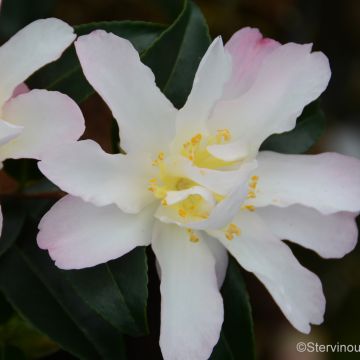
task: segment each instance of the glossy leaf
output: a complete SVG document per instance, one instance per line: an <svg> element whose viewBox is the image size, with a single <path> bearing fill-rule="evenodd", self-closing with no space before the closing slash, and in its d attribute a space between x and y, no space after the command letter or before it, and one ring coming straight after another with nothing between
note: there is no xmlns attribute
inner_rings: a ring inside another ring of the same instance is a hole
<svg viewBox="0 0 360 360"><path fill-rule="evenodd" d="M46 66L35 74L29 81L30 87L34 87L45 88L49 90L56 90L68 95L79 103L85 100L89 96L95 92L83 75L80 64L75 51L74 46L71 46L63 55L59 60ZM119 21L113 21L109 22L102 22L85 24L75 27L75 31L80 36L91 32L98 29L104 30L125 38L129 40L140 53L147 49L151 45L164 29L163 25L141 22Z"/></svg>
<svg viewBox="0 0 360 360"><path fill-rule="evenodd" d="M67 280L65 272L56 268L46 252L39 249L34 241L36 232L34 224L28 222L22 232L20 242L7 251L0 259L0 288L12 305L22 316L66 350L81 358L90 359L104 358L109 359L125 359L124 347L121 335L118 331L91 309L77 294Z"/></svg>
<svg viewBox="0 0 360 360"><path fill-rule="evenodd" d="M149 49L142 55L142 61L150 67L155 75L157 84L163 92L173 103L177 107L183 106L191 89L194 77L199 64L211 41L207 25L202 13L196 5L190 1L185 1L183 10L173 24L167 28Z"/></svg>
<svg viewBox="0 0 360 360"><path fill-rule="evenodd" d="M147 290L147 263L146 259L145 248L139 247L134 250L130 253L116 260L90 268L80 270L68 271L67 274L69 280L78 293L89 306L116 328L120 331L130 335L137 336L146 334L148 330L146 316Z"/></svg>
<svg viewBox="0 0 360 360"><path fill-rule="evenodd" d="M276 134L269 137L262 145L261 150L269 150L287 154L300 154L309 150L319 139L324 132L326 127L326 123L324 114L321 109L318 102L314 102L306 107L303 113L298 120L295 128L291 131L280 134Z"/></svg>
<svg viewBox="0 0 360 360"><path fill-rule="evenodd" d="M225 281L221 290L224 302L224 307L225 313L224 318L224 322L220 339L213 352L210 360L255 360L253 325L250 302L244 281L241 272L240 267L234 259L230 258L229 264Z"/></svg>

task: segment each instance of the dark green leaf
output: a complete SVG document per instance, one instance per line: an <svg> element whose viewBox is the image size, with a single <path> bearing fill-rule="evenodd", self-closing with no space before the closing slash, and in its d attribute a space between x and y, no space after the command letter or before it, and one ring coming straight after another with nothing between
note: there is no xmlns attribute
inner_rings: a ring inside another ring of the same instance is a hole
<svg viewBox="0 0 360 360"><path fill-rule="evenodd" d="M2 3L0 15L0 35L5 38L9 38L26 25L33 21L37 19L49 17L54 7L56 0L30 0L3 0Z"/></svg>
<svg viewBox="0 0 360 360"><path fill-rule="evenodd" d="M309 150L319 139L324 132L326 127L325 117L317 101L315 102L305 108L304 112L299 118L297 122L296 128L291 131L280 134L276 134L269 137L262 145L261 150L269 150L287 154L300 154Z"/></svg>
<svg viewBox="0 0 360 360"><path fill-rule="evenodd" d="M229 264L225 281L222 288L222 293L224 301L224 308L225 312L224 321L222 332L219 342L214 349L211 360L239 360L255 360L254 339L253 324L251 312L251 308L247 292L239 266L233 258L230 258Z"/></svg>
<svg viewBox="0 0 360 360"><path fill-rule="evenodd" d="M17 160L9 159L4 161L4 169L8 175L9 175L19 182L21 188L23 188L31 181L36 181L43 178L42 174L39 170L37 166L37 160L27 159L21 159Z"/></svg>
<svg viewBox="0 0 360 360"><path fill-rule="evenodd" d="M45 88L49 90L56 90L66 94L73 98L77 102L81 102L94 93L94 90L86 80L82 72L81 67L75 52L74 46L71 46L63 55L59 60L46 66L35 74L29 81L31 87ZM97 29L102 29L128 39L140 53L146 49L151 45L164 29L163 25L141 22L119 21L114 21L110 22L103 22L86 24L75 27L75 30L78 35L83 35L91 32Z"/></svg>
<svg viewBox="0 0 360 360"><path fill-rule="evenodd" d="M0 255L2 255L16 240L20 233L26 217L26 213L22 199L14 199L7 199L3 200L1 204L3 216L3 229L1 234L0 243Z"/></svg>
<svg viewBox="0 0 360 360"><path fill-rule="evenodd" d="M2 324L8 321L14 313L14 312L11 306L2 294L0 292L0 324Z"/></svg>
<svg viewBox="0 0 360 360"><path fill-rule="evenodd" d="M20 314L37 328L58 343L66 350L81 358L88 359L125 359L124 348L121 334L113 327L90 308L77 294L67 280L65 272L56 268L46 252L39 249L34 240L36 231L34 224L27 223L20 237L21 241L6 252L0 259L0 288L12 305Z"/></svg>
<svg viewBox="0 0 360 360"><path fill-rule="evenodd" d="M147 264L145 250L144 248L137 248L130 253L114 261L91 268L67 272L69 280L86 303L100 315L120 331L135 336L147 334L146 308L147 298Z"/></svg>
<svg viewBox="0 0 360 360"><path fill-rule="evenodd" d="M26 360L26 356L25 355L19 348L12 346L1 346L0 349L0 360Z"/></svg>
<svg viewBox="0 0 360 360"><path fill-rule="evenodd" d="M180 107L185 103L187 97L190 92L195 74L201 59L210 44L210 38L206 22L201 12L197 6L191 2L185 1L183 10L173 24L168 27L148 50L142 55L142 61L150 67L155 75L157 84L167 97L172 101L175 106Z"/></svg>

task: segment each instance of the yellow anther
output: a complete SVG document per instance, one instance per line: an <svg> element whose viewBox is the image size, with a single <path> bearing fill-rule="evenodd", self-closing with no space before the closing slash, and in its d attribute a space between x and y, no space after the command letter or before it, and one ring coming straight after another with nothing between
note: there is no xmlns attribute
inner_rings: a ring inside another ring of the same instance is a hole
<svg viewBox="0 0 360 360"><path fill-rule="evenodd" d="M185 209L181 208L178 210L179 217L180 216L184 218L187 216L187 211L186 213Z"/></svg>
<svg viewBox="0 0 360 360"><path fill-rule="evenodd" d="M231 134L229 130L227 129L218 129L217 132L216 139L219 144L223 139L226 142L231 140Z"/></svg>
<svg viewBox="0 0 360 360"><path fill-rule="evenodd" d="M161 163L160 162L164 160L164 156L165 156L163 152L160 152L157 157L152 163L153 166L157 166Z"/></svg>
<svg viewBox="0 0 360 360"><path fill-rule="evenodd" d="M257 198L256 197L256 195L254 191L249 191L247 197L249 199Z"/></svg>
<svg viewBox="0 0 360 360"><path fill-rule="evenodd" d="M199 242L199 237L195 234L193 230L189 229L187 229L188 235L189 233L189 238L191 242L195 243Z"/></svg>
<svg viewBox="0 0 360 360"><path fill-rule="evenodd" d="M157 179L155 178L153 178L148 181L151 183L156 183L157 181Z"/></svg>
<svg viewBox="0 0 360 360"><path fill-rule="evenodd" d="M196 145L201 141L202 137L203 136L199 133L197 134L191 138L191 143L192 145Z"/></svg>
<svg viewBox="0 0 360 360"><path fill-rule="evenodd" d="M252 182L249 184L249 188L252 189L256 189L257 185L257 182Z"/></svg>
<svg viewBox="0 0 360 360"><path fill-rule="evenodd" d="M169 205L168 204L166 200L167 199L164 199L161 201L161 205L165 206Z"/></svg>
<svg viewBox="0 0 360 360"><path fill-rule="evenodd" d="M254 205L244 205L244 207L243 208L249 211L254 212L256 209Z"/></svg>
<svg viewBox="0 0 360 360"><path fill-rule="evenodd" d="M225 236L228 240L232 240L234 237L235 236L240 236L241 232L240 228L235 224L231 223L232 224L229 224L225 232Z"/></svg>
<svg viewBox="0 0 360 360"><path fill-rule="evenodd" d="M254 176L251 177L251 180L255 182L257 182L259 180L259 176L254 175Z"/></svg>

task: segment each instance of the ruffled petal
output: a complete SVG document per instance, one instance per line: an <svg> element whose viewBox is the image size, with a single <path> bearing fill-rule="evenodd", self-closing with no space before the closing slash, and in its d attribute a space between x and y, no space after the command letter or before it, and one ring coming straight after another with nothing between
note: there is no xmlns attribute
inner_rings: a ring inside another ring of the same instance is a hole
<svg viewBox="0 0 360 360"><path fill-rule="evenodd" d="M0 103L1 105L12 96L14 89L23 82L33 73L45 65L58 59L62 53L74 40L76 36L72 28L64 22L58 19L52 18L38 20L26 26L0 47L0 76L1 80L0 89Z"/></svg>
<svg viewBox="0 0 360 360"><path fill-rule="evenodd" d="M341 212L328 215L324 215L313 209L299 205L294 205L289 207L283 208L272 206L257 209L257 213L277 237L294 242L304 247L315 251L321 256L325 258L340 258L354 249L356 245L358 236L358 232L355 220L357 214L345 212Z"/></svg>
<svg viewBox="0 0 360 360"><path fill-rule="evenodd" d="M288 246L272 234L256 213L241 211L234 221L242 233L229 241L223 231L210 231L211 235L217 237L242 266L248 271L253 272L266 287L286 317L297 330L306 333L310 333L310 324L322 324L325 307L325 300L319 278L300 264L294 256Z"/></svg>
<svg viewBox="0 0 360 360"><path fill-rule="evenodd" d="M234 141L243 145L239 149L244 153L243 146L247 147L248 156L254 156L262 143L268 136L274 133L280 133L291 130L295 127L297 117L302 113L304 107L317 98L326 88L331 75L328 60L324 54L319 52L311 52L311 45L301 45L291 43L277 47L269 54L268 54L260 67L254 82L249 90L236 99L220 101L215 108L212 116L208 122L209 128L215 131L220 127L228 129L231 133ZM212 148L234 146L230 144L218 145Z"/></svg>
<svg viewBox="0 0 360 360"><path fill-rule="evenodd" d="M247 27L245 27L236 32L225 45L226 51L231 55L233 64L231 78L226 84L224 91L223 99L233 99L238 97L248 90L255 80L261 66L264 60L274 49L281 45L276 41L268 38L264 38L258 29Z"/></svg>
<svg viewBox="0 0 360 360"><path fill-rule="evenodd" d="M220 99L223 93L223 88L231 73L231 60L229 55L225 52L222 40L219 36L212 43L203 57L201 61L195 76L192 89L184 107L178 113L176 121L176 146L181 147L183 143L193 136L198 133L203 133L206 129L206 122L217 100Z"/></svg>
<svg viewBox="0 0 360 360"><path fill-rule="evenodd" d="M10 123L16 126L23 127L21 134L4 146L0 148L0 159L12 158L16 159L21 158L31 158L40 159L42 155L46 155L52 148L58 145L74 142L81 136L85 129L83 116L78 106L72 99L65 95L55 91L39 90L33 90L9 100L5 105L3 109L3 118Z"/></svg>
<svg viewBox="0 0 360 360"><path fill-rule="evenodd" d="M213 348L218 341L223 320L223 305L221 296L219 292L215 268L215 260L212 252L202 239L196 243L190 241L186 230L172 225L167 225L156 222L154 230L152 246L161 269L161 323L160 346L165 360L189 359L194 360L207 360L210 356Z"/></svg>
<svg viewBox="0 0 360 360"><path fill-rule="evenodd" d="M154 76L151 70L141 62L137 52L129 41L101 30L97 30L88 35L79 37L75 43L76 49L82 68L87 79L108 105L119 125L122 148L128 153L141 152L151 152L155 154L164 150L164 146L168 145L175 134L175 122L176 110L156 86Z"/></svg>
<svg viewBox="0 0 360 360"><path fill-rule="evenodd" d="M66 269L78 269L94 266L122 256L138 246L150 245L153 222L152 210L151 206L135 215L126 214L113 205L99 207L72 196L65 196L52 207L42 219L39 225L39 233L37 239L38 244L41 249L48 250L51 257L59 268Z"/></svg>
<svg viewBox="0 0 360 360"><path fill-rule="evenodd" d="M314 208L325 214L335 213L340 211L355 212L360 211L360 160L358 159L334 153L325 153L318 155L287 155L271 152L261 152L258 157L258 167L255 172L259 179L257 197L251 201L256 206L262 206L273 205L281 207L286 207L293 204L300 204Z"/></svg>
<svg viewBox="0 0 360 360"><path fill-rule="evenodd" d="M97 143L91 140L85 140L63 146L59 146L49 153L47 157L40 161L38 165L43 174L62 189L72 195L81 197L83 200L91 202L96 205L101 206L112 204L116 204L122 211L129 213L137 213L155 199L150 191L148 191L148 180L154 176L155 167L151 166L151 160L146 155L138 154L134 155L110 154L105 153Z"/></svg>

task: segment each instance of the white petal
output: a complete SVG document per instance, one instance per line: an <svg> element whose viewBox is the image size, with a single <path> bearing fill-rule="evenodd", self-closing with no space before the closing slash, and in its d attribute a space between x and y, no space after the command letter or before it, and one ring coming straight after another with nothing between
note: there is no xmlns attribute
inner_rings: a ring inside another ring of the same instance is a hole
<svg viewBox="0 0 360 360"><path fill-rule="evenodd" d="M215 266L216 274L218 282L218 286L220 289L225 279L228 265L229 258L228 257L228 253L225 247L216 239L210 236L206 232L201 232L201 239L206 242L215 259L216 263Z"/></svg>
<svg viewBox="0 0 360 360"><path fill-rule="evenodd" d="M247 27L245 27L236 32L225 45L226 52L229 52L232 58L233 67L231 77L225 86L223 98L229 99L238 97L248 90L252 85L258 75L259 69L265 58L275 49L281 45L277 42L268 38L264 38L258 29Z"/></svg>
<svg viewBox="0 0 360 360"><path fill-rule="evenodd" d="M38 166L45 176L65 191L73 195L81 197L83 200L88 201L100 206L112 204L115 204L122 210L129 213L136 213L150 203L155 199L153 195L148 189L148 181L153 177L155 169L151 164L151 160L141 154L133 155L111 154L105 153L97 143L91 140L85 140L64 146L60 146L51 151L46 158L39 162Z"/></svg>
<svg viewBox="0 0 360 360"><path fill-rule="evenodd" d="M220 101L215 108L212 118L208 122L209 127L214 131L220 127L229 129L233 136L234 141L239 141L246 145L250 155L254 155L264 140L271 134L284 132L294 128L297 117L301 114L304 107L317 98L326 89L330 76L330 70L328 60L325 55L319 52L310 53L311 45L301 45L290 43L278 47L271 52L262 63L255 80L250 89L237 99L226 101ZM222 145L226 147L232 144Z"/></svg>
<svg viewBox="0 0 360 360"><path fill-rule="evenodd" d="M277 237L288 240L315 251L324 258L340 258L354 249L357 241L358 232L355 220L357 214L345 212L341 212L329 215L324 215L313 209L298 205L294 205L286 208L282 208L271 206L257 209L257 213Z"/></svg>
<svg viewBox="0 0 360 360"><path fill-rule="evenodd" d="M76 141L80 137L84 131L84 118L78 106L72 99L65 95L55 91L39 90L33 90L9 100L5 105L3 109L3 118L10 123L14 125L23 127L21 134L0 149L0 159L13 158L32 158L39 159L55 146Z"/></svg>
<svg viewBox="0 0 360 360"><path fill-rule="evenodd" d="M0 76L1 80L0 89L0 104L3 104L6 100L10 98L15 88L29 77L30 75L43 66L59 58L64 50L72 43L76 36L71 27L59 19L52 18L50 19L43 19L35 21L21 30L0 48Z"/></svg>
<svg viewBox="0 0 360 360"><path fill-rule="evenodd" d="M222 40L219 36L212 43L203 57L201 61L195 76L192 89L184 107L178 113L176 121L176 146L180 146L197 133L202 133L206 128L206 122L213 108L216 101L222 96L224 83L229 79L231 71L231 57L225 52Z"/></svg>
<svg viewBox="0 0 360 360"><path fill-rule="evenodd" d="M138 246L150 245L153 222L153 206L148 207L138 214L134 215L125 214L114 205L99 207L75 197L67 195L56 203L42 219L39 225L39 233L37 239L38 244L41 249L48 250L51 257L59 268L66 269L77 269L94 266L122 256Z"/></svg>
<svg viewBox="0 0 360 360"><path fill-rule="evenodd" d="M302 266L293 255L289 247L269 231L257 214L243 211L233 222L241 229L241 235L231 240L227 240L224 233L220 231L212 231L211 235L216 236L229 251L246 270L252 272L261 280L285 315L294 327L305 334L310 332L310 324L320 324L323 320L323 316L325 308L325 301L320 280L317 276Z"/></svg>
<svg viewBox="0 0 360 360"><path fill-rule="evenodd" d="M255 172L259 177L257 198L252 201L255 206L263 206L272 205L284 207L294 204L300 204L314 208L325 214L341 211L356 212L360 211L360 160L335 153L326 153L318 155L287 155L270 152L261 152L258 157L259 165Z"/></svg>
<svg viewBox="0 0 360 360"><path fill-rule="evenodd" d="M137 52L129 41L107 32L99 30L88 35L79 37L75 44L78 56L85 75L90 83L106 102L110 108L119 125L122 148L127 152L151 152L156 153L164 149L175 135L175 120L176 110L156 86L154 76L151 70L141 62Z"/></svg>
<svg viewBox="0 0 360 360"><path fill-rule="evenodd" d="M17 126L2 120L0 120L0 145L3 145L7 143L18 136L23 130L23 126Z"/></svg>
<svg viewBox="0 0 360 360"><path fill-rule="evenodd" d="M181 229L176 226L163 224L156 222L154 230L152 246L161 269L161 324L160 345L164 360L178 360L182 359L201 360L207 360L210 356L213 348L218 341L223 320L223 305L221 296L219 292L215 269L215 258L205 242L201 240L197 243L191 242L185 229Z"/></svg>

